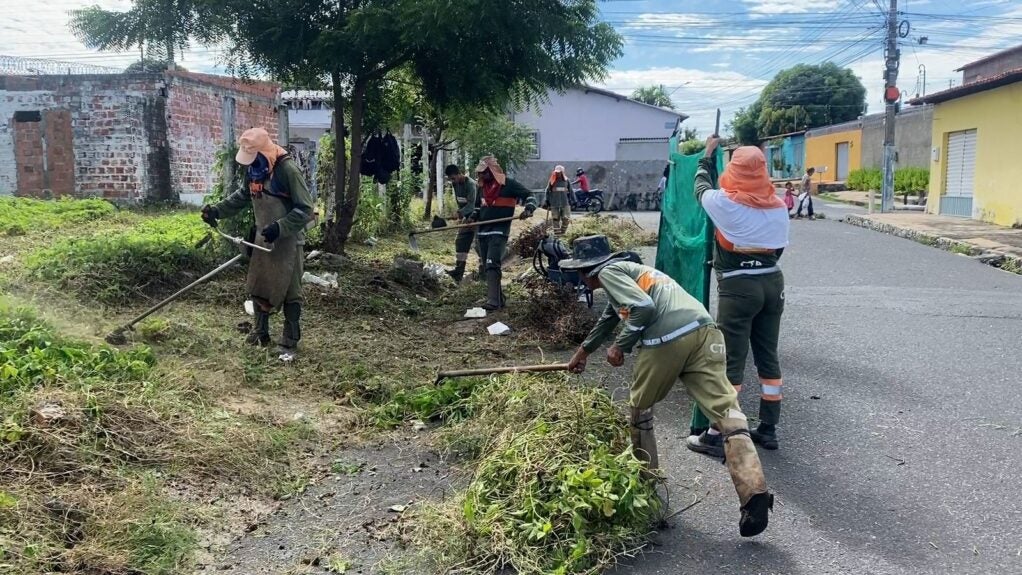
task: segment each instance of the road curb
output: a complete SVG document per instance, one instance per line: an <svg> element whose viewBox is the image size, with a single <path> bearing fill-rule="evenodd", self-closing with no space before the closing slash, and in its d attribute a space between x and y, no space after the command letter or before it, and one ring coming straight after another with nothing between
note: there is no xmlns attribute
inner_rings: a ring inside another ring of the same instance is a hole
<svg viewBox="0 0 1022 575"><path fill-rule="evenodd" d="M936 236L915 230L877 221L862 215L849 214L844 216L843 221L847 224L914 241L921 244L973 258L982 263L1015 274L1022 275L1022 258L1014 255L983 248L971 243L942 236Z"/></svg>

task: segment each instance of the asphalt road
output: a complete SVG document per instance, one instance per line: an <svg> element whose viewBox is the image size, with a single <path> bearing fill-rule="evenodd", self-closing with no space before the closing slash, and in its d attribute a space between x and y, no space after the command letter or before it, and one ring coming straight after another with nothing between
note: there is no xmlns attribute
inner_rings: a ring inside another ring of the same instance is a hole
<svg viewBox="0 0 1022 575"><path fill-rule="evenodd" d="M672 520L673 527L659 533L656 547L614 572L618 575L717 574L904 574L1022 574L1022 336L1022 279L963 257L834 221L850 208L821 205L831 220L792 222L792 243L782 260L787 283L781 350L785 384L780 451L760 452L769 484L777 497L769 531L753 540L738 537L738 501L723 465L684 449L691 405L679 387L656 409L661 461L668 475L673 510L699 502ZM747 385L740 400L747 414L756 415L759 385ZM623 394L627 372L615 369L616 394ZM636 214L641 223L655 229L656 214ZM746 382L756 382L750 359Z"/></svg>

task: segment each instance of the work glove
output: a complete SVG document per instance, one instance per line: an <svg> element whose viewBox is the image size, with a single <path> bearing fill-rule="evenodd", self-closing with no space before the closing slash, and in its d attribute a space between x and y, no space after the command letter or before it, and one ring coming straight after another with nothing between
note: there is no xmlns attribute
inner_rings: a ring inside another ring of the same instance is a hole
<svg viewBox="0 0 1022 575"><path fill-rule="evenodd" d="M219 216L218 210L214 207L207 205L202 207L201 214L201 219L207 224L214 228L217 228Z"/></svg>
<svg viewBox="0 0 1022 575"><path fill-rule="evenodd" d="M267 226L261 231L261 235L267 243L273 243L279 238L280 234L280 228L279 223L275 222Z"/></svg>
<svg viewBox="0 0 1022 575"><path fill-rule="evenodd" d="M531 218L533 215L534 210L526 209L527 210L523 211L519 217L519 219L524 220Z"/></svg>

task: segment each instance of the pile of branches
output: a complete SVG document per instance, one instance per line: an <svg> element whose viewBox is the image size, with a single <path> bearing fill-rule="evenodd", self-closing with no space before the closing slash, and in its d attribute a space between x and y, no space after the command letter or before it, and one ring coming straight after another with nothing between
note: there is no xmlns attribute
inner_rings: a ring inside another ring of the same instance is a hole
<svg viewBox="0 0 1022 575"><path fill-rule="evenodd" d="M531 276L524 279L523 286L527 295L524 305L518 306L520 316L516 318L522 324L535 330L541 339L562 343L578 344L582 342L595 323L596 319L591 311L578 300L578 293L570 286L558 284L537 276Z"/></svg>

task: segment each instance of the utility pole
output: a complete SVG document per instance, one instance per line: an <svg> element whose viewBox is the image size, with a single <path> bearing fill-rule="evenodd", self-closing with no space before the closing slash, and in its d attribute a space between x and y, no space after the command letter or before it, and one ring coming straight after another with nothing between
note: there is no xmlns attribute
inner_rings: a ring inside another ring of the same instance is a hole
<svg viewBox="0 0 1022 575"><path fill-rule="evenodd" d="M894 209L894 179L896 103L900 97L900 91L896 86L900 61L900 52L898 48L898 23L897 0L890 0L890 5L887 17L887 30L885 56L885 89L884 96L886 107L884 150L883 156L884 166L881 205L881 212L888 212Z"/></svg>

